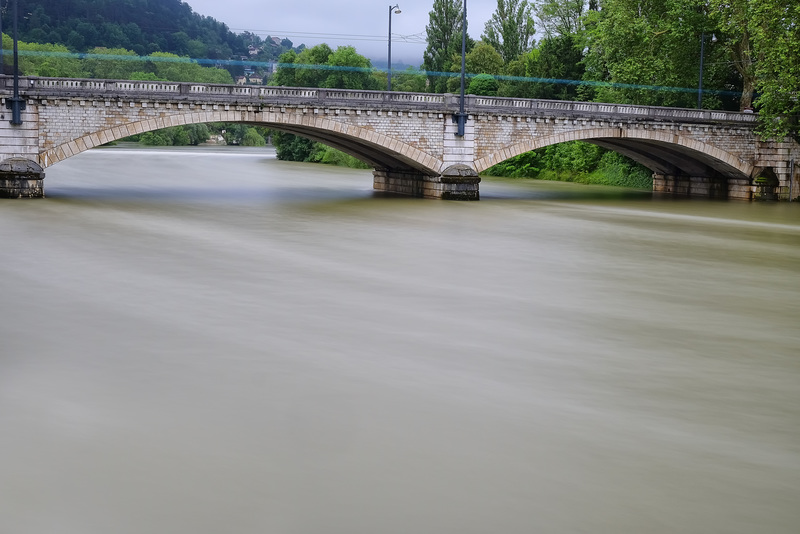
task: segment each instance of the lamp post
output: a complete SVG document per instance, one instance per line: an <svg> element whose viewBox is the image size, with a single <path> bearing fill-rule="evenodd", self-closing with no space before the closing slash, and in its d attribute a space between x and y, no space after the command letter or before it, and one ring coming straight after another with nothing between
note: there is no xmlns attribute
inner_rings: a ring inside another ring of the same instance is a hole
<svg viewBox="0 0 800 534"><path fill-rule="evenodd" d="M2 39L3 31L2 27L3 11L3 7L0 2L0 75L4 75L4 51Z"/></svg>
<svg viewBox="0 0 800 534"><path fill-rule="evenodd" d="M12 111L12 117L10 121L11 125L22 125L21 115L21 111L25 109L25 101L19 95L19 77L17 33L18 28L17 19L17 0L14 0L13 9L13 77L13 97L6 102L6 107Z"/></svg>
<svg viewBox="0 0 800 534"><path fill-rule="evenodd" d="M455 115L454 120L457 124L457 130L456 135L463 138L465 131L465 125L467 116L465 110L465 61L466 47L467 25L467 1L463 0L462 27L461 69L459 112Z"/></svg>
<svg viewBox="0 0 800 534"><path fill-rule="evenodd" d="M701 36L700 66L699 73L698 92L697 103L697 108L702 109L703 78L704 60L704 53L705 33L702 31ZM717 41L715 34L712 34L712 38L711 42L714 43Z"/></svg>
<svg viewBox="0 0 800 534"><path fill-rule="evenodd" d="M391 44L392 34L391 30L392 16L393 9L395 14L401 14L398 3L393 6L389 5L389 20L388 43L388 77L387 90L391 91L392 62L391 55Z"/></svg>

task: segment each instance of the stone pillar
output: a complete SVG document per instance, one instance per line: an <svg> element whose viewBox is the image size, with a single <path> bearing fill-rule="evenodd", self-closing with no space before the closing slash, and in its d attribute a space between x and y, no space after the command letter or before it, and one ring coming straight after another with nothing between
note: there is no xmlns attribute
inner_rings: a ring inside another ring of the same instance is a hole
<svg viewBox="0 0 800 534"><path fill-rule="evenodd" d="M480 178L476 172L469 166L462 164L458 164L449 166L440 176L426 182L426 198L438 198L446 200L479 200L479 188Z"/></svg>
<svg viewBox="0 0 800 534"><path fill-rule="evenodd" d="M425 176L420 173L407 171L379 170L376 169L373 173L374 179L373 186L374 190L390 193L419 197L423 197L423 181Z"/></svg>
<svg viewBox="0 0 800 534"><path fill-rule="evenodd" d="M653 192L664 193L680 196L723 199L752 200L752 188L751 181L745 178L737 179L718 175L709 177L708 176L696 177L681 175L675 175L653 174Z"/></svg>
<svg viewBox="0 0 800 534"><path fill-rule="evenodd" d="M690 191L690 178L686 176L654 174L653 181L653 188L654 192L671 194L677 196L688 196Z"/></svg>
<svg viewBox="0 0 800 534"><path fill-rule="evenodd" d="M0 198L44 198L43 181L45 174L42 167L37 163L27 159L14 157L0 162Z"/></svg>
<svg viewBox="0 0 800 534"><path fill-rule="evenodd" d="M474 170L467 166L458 164L450 167L440 176L429 176L414 172L386 170L377 170L373 171L374 181L374 189L380 191L430 199L453 200L479 200L479 186L480 178Z"/></svg>

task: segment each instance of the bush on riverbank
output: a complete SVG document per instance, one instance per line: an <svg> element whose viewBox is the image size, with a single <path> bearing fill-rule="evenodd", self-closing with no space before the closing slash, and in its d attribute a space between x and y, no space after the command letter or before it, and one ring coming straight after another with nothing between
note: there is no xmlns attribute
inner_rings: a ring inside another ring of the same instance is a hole
<svg viewBox="0 0 800 534"><path fill-rule="evenodd" d="M588 143L577 141L550 146L534 151L525 153L500 163L487 170L485 174L491 176L522 178L528 178L647 189L652 189L652 172L645 167L619 154Z"/></svg>

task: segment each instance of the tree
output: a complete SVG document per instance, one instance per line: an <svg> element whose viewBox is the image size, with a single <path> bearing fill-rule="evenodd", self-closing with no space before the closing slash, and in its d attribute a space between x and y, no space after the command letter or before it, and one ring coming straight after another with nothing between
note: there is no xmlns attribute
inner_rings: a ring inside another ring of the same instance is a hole
<svg viewBox="0 0 800 534"><path fill-rule="evenodd" d="M449 71L455 54L460 58L461 52L463 20L462 3L458 0L434 0L432 9L429 13L429 23L426 27L426 36L427 46L423 56L423 67L428 73L430 85L434 92L444 92L446 88L446 78L441 74Z"/></svg>
<svg viewBox="0 0 800 534"><path fill-rule="evenodd" d="M328 75L328 71L326 68L329 59L333 52L327 44L323 43L308 49L305 49L297 55L295 62L295 67L296 71L294 75L297 86L304 87L322 87L324 82Z"/></svg>
<svg viewBox="0 0 800 534"><path fill-rule="evenodd" d="M510 62L531 49L535 28L534 20L532 14L532 7L527 0L497 0L497 8L488 22L486 22L482 39L495 48L501 55L506 62Z"/></svg>
<svg viewBox="0 0 800 534"><path fill-rule="evenodd" d="M701 44L701 38L720 31L702 10L703 4L698 0L665 0L646 2L638 0L604 0L601 11L590 11L586 19L588 55L585 61L588 80L610 82L597 89L597 99L614 102L685 107L694 107L696 103ZM722 46L712 46L708 39L705 51L704 87L712 89L723 87L729 71ZM720 100L711 94L703 98L706 106L718 105Z"/></svg>
<svg viewBox="0 0 800 534"><path fill-rule="evenodd" d="M29 43L19 41L17 46L20 52L19 61L19 68L23 75L49 77L86 77L87 75L80 60L75 57L65 46L61 45ZM11 49L11 39L6 36L4 45Z"/></svg>
<svg viewBox="0 0 800 534"><path fill-rule="evenodd" d="M398 91L409 92L425 92L426 88L426 79L425 74L412 67L408 67L405 71L393 73L393 88Z"/></svg>
<svg viewBox="0 0 800 534"><path fill-rule="evenodd" d="M566 34L545 39L539 43L538 52L535 59L528 63L528 76L540 80L534 83L530 94L531 98L562 100L577 100L579 83L583 76L582 53L577 44L577 37L572 34Z"/></svg>
<svg viewBox="0 0 800 534"><path fill-rule="evenodd" d="M256 147L265 146L266 142L264 138L259 134L255 128L251 127L246 129L242 139L241 146L252 146Z"/></svg>
<svg viewBox="0 0 800 534"><path fill-rule="evenodd" d="M479 74L470 81L468 90L468 94L479 95L493 96L497 95L499 85L497 79L493 76L489 74Z"/></svg>
<svg viewBox="0 0 800 534"><path fill-rule="evenodd" d="M358 54L353 46L341 46L328 57L327 66L331 67L322 85L322 87L348 89L380 89L378 82L372 75L372 66L370 60Z"/></svg>
<svg viewBox="0 0 800 534"><path fill-rule="evenodd" d="M503 60L499 53L490 45L480 40L465 57L465 66L466 72L472 75L485 74L494 75L498 75L502 73L504 65ZM460 91L460 77L450 77L447 82L448 91L454 93ZM453 72L460 72L460 62L450 67ZM472 93L475 94L488 94L486 93Z"/></svg>
<svg viewBox="0 0 800 534"><path fill-rule="evenodd" d="M294 161L306 161L314 149L314 142L305 138L282 132L276 132L273 136L273 143L276 148L276 155L279 160Z"/></svg>
<svg viewBox="0 0 800 534"><path fill-rule="evenodd" d="M755 69L756 75L756 86L760 94L755 101L759 109L760 125L760 132L764 137L781 139L789 134L800 142L800 129L797 122L800 117L800 62L798 58L800 47L800 4L793 0L752 0L750 25L755 50L759 59Z"/></svg>
<svg viewBox="0 0 800 534"><path fill-rule="evenodd" d="M304 49L298 55L291 51L281 55L278 71L271 81L272 85L283 85L288 81L294 81L298 86L355 89L378 89L380 85L374 75L370 60L356 53L355 47L349 46L338 47L335 52L326 44L321 44L309 49ZM309 140L286 133L278 133L273 136L273 143L277 150L277 157L284 160L295 161L310 161L315 152L319 152L321 146Z"/></svg>
<svg viewBox="0 0 800 534"><path fill-rule="evenodd" d="M167 81L184 82L217 83L224 84L233 82L231 75L227 70L204 67L188 58L178 56L170 53L157 52L149 56L153 61L156 76Z"/></svg>
<svg viewBox="0 0 800 534"><path fill-rule="evenodd" d="M584 12L586 5L586 0L538 0L535 11L538 19L546 37L550 38L552 37L570 35L578 33L581 25L581 18Z"/></svg>
<svg viewBox="0 0 800 534"><path fill-rule="evenodd" d="M290 50L281 54L278 60L278 67L277 71L268 84L275 86L297 87L296 76L296 70L295 65L298 55L294 50Z"/></svg>
<svg viewBox="0 0 800 534"><path fill-rule="evenodd" d="M740 101L740 110L752 107L754 90L756 84L754 54L752 39L750 38L751 0L710 0L709 5L710 11L709 15L717 22L722 31L719 42L727 50L731 62L741 78L742 90Z"/></svg>
<svg viewBox="0 0 800 534"><path fill-rule="evenodd" d="M146 62L140 58L133 52L129 50L120 48L111 49L105 48L96 48L89 50L89 54L84 62L84 67L92 78L125 80L130 78L133 73L139 71L144 71L146 67Z"/></svg>

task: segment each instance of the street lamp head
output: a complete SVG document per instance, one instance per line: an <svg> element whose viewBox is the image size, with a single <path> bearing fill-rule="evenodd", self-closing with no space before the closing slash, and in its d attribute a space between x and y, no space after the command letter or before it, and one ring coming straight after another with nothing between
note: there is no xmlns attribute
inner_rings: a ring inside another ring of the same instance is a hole
<svg viewBox="0 0 800 534"><path fill-rule="evenodd" d="M399 4L396 4L392 6L388 6L390 11L394 10L395 15L396 14L400 14L401 12L400 7L399 9Z"/></svg>
<svg viewBox="0 0 800 534"><path fill-rule="evenodd" d="M394 13L396 14L400 14L402 12L399 8L395 10Z"/></svg>

